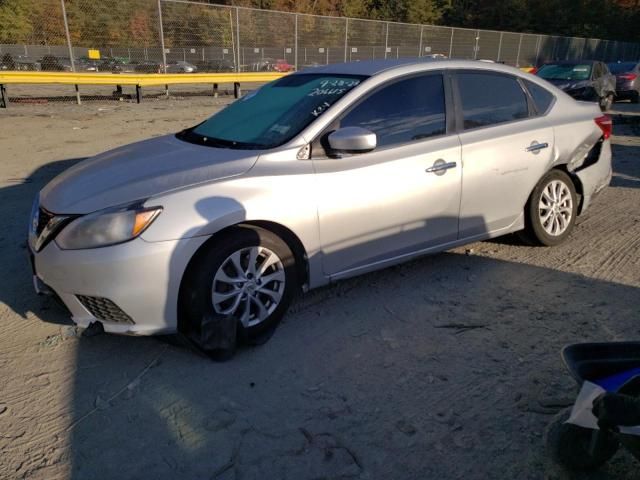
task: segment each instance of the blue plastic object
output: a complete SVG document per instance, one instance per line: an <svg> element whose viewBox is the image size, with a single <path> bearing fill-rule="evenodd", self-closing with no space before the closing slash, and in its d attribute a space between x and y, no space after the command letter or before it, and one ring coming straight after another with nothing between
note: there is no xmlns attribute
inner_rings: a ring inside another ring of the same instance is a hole
<svg viewBox="0 0 640 480"><path fill-rule="evenodd" d="M626 371L602 378L594 380L593 382L608 392L616 392L629 380L635 376L640 375L640 366Z"/></svg>

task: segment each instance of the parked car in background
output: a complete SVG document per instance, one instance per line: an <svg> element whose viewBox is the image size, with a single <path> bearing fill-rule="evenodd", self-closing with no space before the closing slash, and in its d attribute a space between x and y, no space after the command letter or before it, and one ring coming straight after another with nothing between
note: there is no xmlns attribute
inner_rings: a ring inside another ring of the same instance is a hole
<svg viewBox="0 0 640 480"><path fill-rule="evenodd" d="M197 66L188 62L184 61L178 61L174 62L168 62L166 66L166 73L194 73L198 70Z"/></svg>
<svg viewBox="0 0 640 480"><path fill-rule="evenodd" d="M640 63L636 62L617 62L609 64L609 69L616 78L616 98L620 100L624 99L628 99L633 103L640 103Z"/></svg>
<svg viewBox="0 0 640 480"><path fill-rule="evenodd" d="M98 72L101 63L100 60L91 59L87 57L80 57L74 61L75 67L76 67L76 71L81 72Z"/></svg>
<svg viewBox="0 0 640 480"><path fill-rule="evenodd" d="M532 74L536 74L538 70L538 68L534 66L525 66L523 67L519 67L521 71Z"/></svg>
<svg viewBox="0 0 640 480"><path fill-rule="evenodd" d="M79 163L54 179L36 196L29 222L29 244L36 288L58 294L77 324L85 327L97 321L107 332L141 334L179 331L213 355L229 347L239 328L247 338L260 337L277 325L297 290L316 287L471 242L519 232L538 244L552 246L567 240L577 219L611 179L611 120L594 104L578 102L543 80L507 66L473 61L402 59L326 65L285 76L240 99L203 122L180 132L124 146Z"/></svg>
<svg viewBox="0 0 640 480"><path fill-rule="evenodd" d="M38 62L42 71L60 71L62 72L67 71L72 71L71 60L67 57L57 57L53 55L44 55Z"/></svg>
<svg viewBox="0 0 640 480"><path fill-rule="evenodd" d="M277 59L274 65L273 66L274 71L280 72L284 73L294 71L295 67L288 62L287 60L283 59Z"/></svg>
<svg viewBox="0 0 640 480"><path fill-rule="evenodd" d="M539 68L536 75L548 81L578 100L598 102L602 111L608 110L614 102L616 89L616 78L610 73L606 64L599 61L564 61L547 63Z"/></svg>
<svg viewBox="0 0 640 480"><path fill-rule="evenodd" d="M98 68L100 72L125 73L133 73L135 70L135 66L132 62L131 64L129 59L120 57L105 57L99 62Z"/></svg>
<svg viewBox="0 0 640 480"><path fill-rule="evenodd" d="M157 62L145 61L141 62L132 62L135 72L144 73L163 73L163 69L161 64Z"/></svg>
<svg viewBox="0 0 640 480"><path fill-rule="evenodd" d="M233 61L225 59L212 59L210 60L200 61L195 64L199 72L230 72L235 71L235 64Z"/></svg>
<svg viewBox="0 0 640 480"><path fill-rule="evenodd" d="M266 71L287 72L292 72L295 68L293 65L289 64L287 60L283 59L264 58L250 65L250 71Z"/></svg>

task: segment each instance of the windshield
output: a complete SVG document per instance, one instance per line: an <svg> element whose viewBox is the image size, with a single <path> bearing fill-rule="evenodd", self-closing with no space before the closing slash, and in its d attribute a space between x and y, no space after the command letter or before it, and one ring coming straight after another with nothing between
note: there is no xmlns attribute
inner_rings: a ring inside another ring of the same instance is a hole
<svg viewBox="0 0 640 480"><path fill-rule="evenodd" d="M591 64L549 64L541 67L537 73L538 76L548 80L588 80L591 75Z"/></svg>
<svg viewBox="0 0 640 480"><path fill-rule="evenodd" d="M616 74L629 72L633 71L637 64L633 62L623 62L621 63L612 63L608 65L611 73Z"/></svg>
<svg viewBox="0 0 640 480"><path fill-rule="evenodd" d="M255 149L272 148L290 140L348 92L362 82L365 77L345 75L297 74L284 77L266 85L233 103L201 124L179 133L178 138L190 142L217 147L243 149Z"/></svg>

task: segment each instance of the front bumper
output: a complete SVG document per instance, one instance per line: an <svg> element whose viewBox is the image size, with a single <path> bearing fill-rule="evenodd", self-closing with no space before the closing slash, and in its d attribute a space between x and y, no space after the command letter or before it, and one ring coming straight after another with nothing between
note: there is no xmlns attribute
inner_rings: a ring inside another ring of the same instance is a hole
<svg viewBox="0 0 640 480"><path fill-rule="evenodd" d="M56 293L71 313L73 321L83 328L96 321L102 323L105 331L122 334L146 335L175 332L177 325L177 310L179 286L188 262L207 237L196 237L181 240L158 242L146 242L140 238L121 244L103 248L80 250L62 250L52 241L42 251L33 254L34 276ZM133 323L120 323L97 317L80 301L79 296L92 297L109 300L130 317Z"/></svg>

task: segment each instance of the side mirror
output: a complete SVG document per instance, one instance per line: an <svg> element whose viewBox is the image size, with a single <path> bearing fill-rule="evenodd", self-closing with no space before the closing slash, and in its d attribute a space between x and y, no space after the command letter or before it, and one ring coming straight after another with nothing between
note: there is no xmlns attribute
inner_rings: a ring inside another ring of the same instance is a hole
<svg viewBox="0 0 640 480"><path fill-rule="evenodd" d="M342 153L362 153L372 151L377 146L377 139L376 134L364 128L352 126L341 128L328 135L328 144L331 150Z"/></svg>

